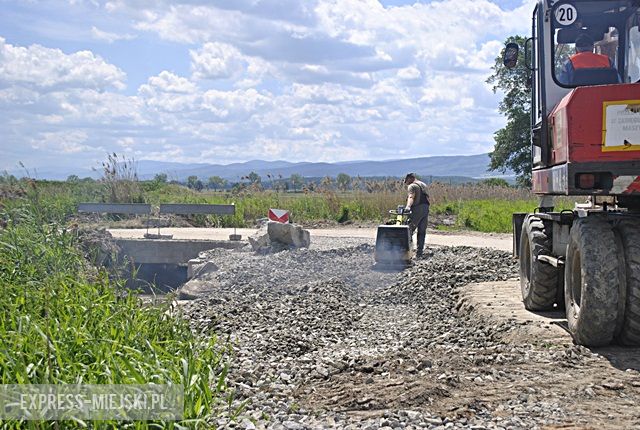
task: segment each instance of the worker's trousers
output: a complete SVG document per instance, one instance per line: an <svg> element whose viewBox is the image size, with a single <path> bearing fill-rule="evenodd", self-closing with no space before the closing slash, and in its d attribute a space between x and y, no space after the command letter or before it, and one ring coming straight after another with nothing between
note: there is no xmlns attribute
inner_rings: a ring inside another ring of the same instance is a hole
<svg viewBox="0 0 640 430"><path fill-rule="evenodd" d="M412 236L417 229L417 239L416 254L422 254L424 247L426 235L428 221L429 209L429 204L421 204L411 208L412 212L410 216L410 222L411 234Z"/></svg>

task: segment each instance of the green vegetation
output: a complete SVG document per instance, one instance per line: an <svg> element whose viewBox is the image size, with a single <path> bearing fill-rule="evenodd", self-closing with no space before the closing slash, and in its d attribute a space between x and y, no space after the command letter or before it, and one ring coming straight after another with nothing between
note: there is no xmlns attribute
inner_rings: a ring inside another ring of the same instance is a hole
<svg viewBox="0 0 640 430"><path fill-rule="evenodd" d="M508 182L504 179L500 178L489 178L482 181L481 184L489 186L498 187L508 187L510 186Z"/></svg>
<svg viewBox="0 0 640 430"><path fill-rule="evenodd" d="M97 191L77 184L56 184L57 191L49 193L53 188L29 183L27 190L18 184L5 184L0 189L0 313L0 383L5 384L117 384L170 383L183 385L185 392L185 424L192 427L209 428L211 419L230 403L225 384L228 362L227 349L214 338L202 339L192 334L186 321L170 309L168 302L144 306L136 294L130 294L104 272L90 266L79 249L77 234L65 221L72 211L77 200ZM2 428L21 428L27 424L19 422L3 422ZM154 428L153 423L131 423L132 428ZM34 428L48 428L50 424L33 422L27 426ZM60 428L79 427L82 423L60 423ZM118 427L123 423L100 423L106 427Z"/></svg>
<svg viewBox="0 0 640 430"><path fill-rule="evenodd" d="M483 232L512 233L512 213L532 213L538 205L538 200L533 198L528 199L509 200L499 199L486 199L451 202L434 206L432 212L436 214L445 215L457 215L456 226L457 229L466 229ZM573 201L565 199L557 202L558 205L557 210L568 209L573 207ZM452 228L444 228L449 231Z"/></svg>
<svg viewBox="0 0 640 430"><path fill-rule="evenodd" d="M518 61L519 66L511 70L504 66L502 60L502 54L495 59L495 63L492 68L493 73L486 82L493 86L493 92L501 91L505 95L499 105L499 111L507 118L507 124L495 133L495 145L493 151L490 155L491 159L490 169L505 171L509 168L517 174L517 180L520 185L529 187L531 183L531 135L530 124L531 102L530 71L525 65L525 45L526 37L518 36L510 36L504 43L515 42L520 46Z"/></svg>
<svg viewBox="0 0 640 430"><path fill-rule="evenodd" d="M484 232L495 232L508 233L512 231L512 213L517 212L531 212L537 207L537 200L517 200L513 201L492 199L490 200L473 200L444 205L435 208L435 213L443 213L457 215L456 227L461 228Z"/></svg>
<svg viewBox="0 0 640 430"><path fill-rule="evenodd" d="M44 205L71 215L79 202L146 202L156 207L162 203L236 204L236 216L209 216L197 215L184 217L191 225L202 227L252 227L257 219L265 218L270 208L289 209L293 221L299 223L311 223L330 220L337 222L379 222L388 218L388 211L405 202L406 191L398 180L370 181L352 178L352 190L342 191L338 183L328 178L317 188L296 192L287 192L261 189L257 184L241 187L235 191L197 190L176 184L166 183L161 178L133 183L111 180L68 182L38 181L37 185ZM478 184L454 185L435 183L429 185L429 192L432 203L432 213L460 216L457 227L485 231L508 231L511 222L497 222L494 214L509 220L511 212L535 208L536 200L527 189L507 186L500 180L488 180ZM17 186L24 186L25 182L5 178L5 188L10 182ZM108 223L113 224L122 217L113 216ZM486 222L480 222L477 217L487 217Z"/></svg>

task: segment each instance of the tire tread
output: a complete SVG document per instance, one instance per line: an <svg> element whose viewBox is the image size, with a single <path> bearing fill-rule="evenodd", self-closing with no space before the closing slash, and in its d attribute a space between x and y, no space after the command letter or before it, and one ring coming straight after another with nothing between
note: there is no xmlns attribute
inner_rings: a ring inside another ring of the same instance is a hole
<svg viewBox="0 0 640 430"><path fill-rule="evenodd" d="M547 233L546 227L541 219L533 215L529 215L525 220L522 230L523 234L527 234L531 249L531 259L532 263L531 272L531 277L527 286L524 263L521 259L520 275L524 306L527 310L536 311L552 310L556 300L558 284L558 269L555 267L543 262L535 261L538 255L551 255L551 250L552 246L550 237ZM521 250L521 252L529 252L529 250Z"/></svg>

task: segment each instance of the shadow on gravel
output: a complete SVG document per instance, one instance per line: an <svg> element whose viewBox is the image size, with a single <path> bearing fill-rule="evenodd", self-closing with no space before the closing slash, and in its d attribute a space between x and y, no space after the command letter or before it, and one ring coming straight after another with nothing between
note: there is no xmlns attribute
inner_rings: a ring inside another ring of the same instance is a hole
<svg viewBox="0 0 640 430"><path fill-rule="evenodd" d="M390 264L386 264L376 263L371 266L371 270L375 272L386 273L399 273L411 267L411 265L399 264L392 265Z"/></svg>
<svg viewBox="0 0 640 430"><path fill-rule="evenodd" d="M589 348L591 351L600 355L609 361L612 366L620 370L625 371L629 369L633 370L640 371L640 348L634 347L612 346L597 348ZM553 319L550 323L559 327L566 331L570 335L567 321L565 317L564 311L550 311L546 312L531 312L546 318Z"/></svg>
<svg viewBox="0 0 640 430"><path fill-rule="evenodd" d="M640 371L640 348L636 347L612 346L597 348L589 348L591 351L600 355L609 361L612 366L620 370L625 371L630 369ZM567 322L565 318L564 311L553 311L549 312L531 312L547 318L554 319L551 323L562 328L570 335Z"/></svg>
<svg viewBox="0 0 640 430"><path fill-rule="evenodd" d="M553 323L561 326L566 329L566 319L565 315L564 310L555 310L551 311L529 311L530 313L554 320Z"/></svg>
<svg viewBox="0 0 640 430"><path fill-rule="evenodd" d="M631 370L640 371L640 348L635 347L609 346L602 348L592 348L592 351L602 356L608 360L612 366L620 370L625 371L631 369Z"/></svg>
<svg viewBox="0 0 640 430"><path fill-rule="evenodd" d="M640 371L640 348L634 347L612 346L601 348L588 348L592 351L600 355L609 361L612 366L620 370L625 371L629 369L633 370ZM565 317L564 310L559 311L537 312L531 312L546 318L552 319L551 324L560 327L570 335L567 321Z"/></svg>

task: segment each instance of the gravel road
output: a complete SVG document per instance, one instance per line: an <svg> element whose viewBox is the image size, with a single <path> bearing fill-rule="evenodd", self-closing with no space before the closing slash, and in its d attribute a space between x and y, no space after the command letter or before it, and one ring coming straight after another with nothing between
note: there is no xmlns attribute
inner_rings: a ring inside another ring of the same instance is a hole
<svg viewBox="0 0 640 430"><path fill-rule="evenodd" d="M427 245L465 246L489 248L510 251L512 247L512 239L511 234L495 233L482 233L469 231L459 232L449 232L429 229L426 240ZM160 229L163 235L172 235L174 239L228 240L230 234L236 233L241 235L244 239L256 233L256 229L208 228L180 227L168 227ZM339 238L344 240L357 239L359 243L367 243L374 240L376 236L376 227L367 226L359 227L346 226L331 228L309 228L312 239L312 248L317 243L325 243L326 238ZM143 238L147 230L136 228L119 228L107 230L116 238ZM154 229L150 229L151 234L158 231Z"/></svg>
<svg viewBox="0 0 640 430"><path fill-rule="evenodd" d="M461 305L460 292L471 282L504 281L517 276L516 264L507 252L485 248L429 246L427 257L401 272L382 272L372 268L373 248L370 239L315 237L313 248L258 256L248 251L212 250L206 257L218 267L200 278L214 287L214 293L202 299L181 303L195 330L229 338L235 350L228 381L236 393L235 403L248 402L240 420L233 422L223 416L217 424L223 427L293 429L322 428L394 429L403 428L515 428L636 428L640 426L640 379L637 350L608 349L595 351L565 343L555 343L519 334L527 322L512 318L494 319Z"/></svg>

